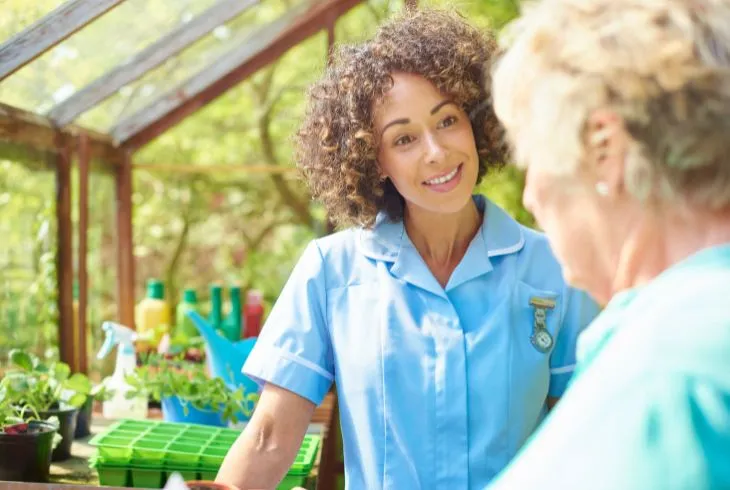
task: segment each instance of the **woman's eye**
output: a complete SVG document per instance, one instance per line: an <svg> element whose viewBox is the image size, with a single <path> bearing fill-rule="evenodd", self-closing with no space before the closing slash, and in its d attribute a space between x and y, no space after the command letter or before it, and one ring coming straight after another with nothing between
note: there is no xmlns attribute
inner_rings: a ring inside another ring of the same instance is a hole
<svg viewBox="0 0 730 490"><path fill-rule="evenodd" d="M445 128L453 125L457 122L457 118L454 116L448 116L442 120L439 125L441 128Z"/></svg>
<svg viewBox="0 0 730 490"><path fill-rule="evenodd" d="M410 136L402 136L398 138L397 138L394 143L395 146L401 146L406 145L413 141L413 138Z"/></svg>

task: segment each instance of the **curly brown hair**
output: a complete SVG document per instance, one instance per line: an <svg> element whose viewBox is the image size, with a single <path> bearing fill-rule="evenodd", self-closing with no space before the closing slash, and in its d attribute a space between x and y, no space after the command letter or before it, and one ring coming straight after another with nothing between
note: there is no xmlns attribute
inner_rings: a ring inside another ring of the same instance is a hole
<svg viewBox="0 0 730 490"><path fill-rule="evenodd" d="M377 157L377 144L373 121L373 105L393 86L392 73L403 72L421 75L458 104L469 115L479 156L479 181L484 176L488 168L501 165L505 158L502 128L493 111L490 99L489 65L498 48L493 36L470 25L458 14L449 10L424 9L416 12L407 12L381 26L372 40L360 44L340 46L323 77L310 88L304 120L296 138L296 162L310 189L312 196L324 204L331 218L340 225L358 225L368 228L373 226L378 212L385 211L391 220L401 220L403 215L403 199L390 181L381 179Z"/></svg>

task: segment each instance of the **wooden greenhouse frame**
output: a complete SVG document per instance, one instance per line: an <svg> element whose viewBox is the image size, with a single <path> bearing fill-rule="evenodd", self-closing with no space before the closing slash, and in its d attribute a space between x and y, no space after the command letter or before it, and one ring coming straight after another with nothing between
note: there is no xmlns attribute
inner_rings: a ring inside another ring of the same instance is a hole
<svg viewBox="0 0 730 490"><path fill-rule="evenodd" d="M43 115L33 113L0 103L0 156L17 160L25 155L38 157L56 172L56 216L58 232L57 266L60 358L75 371L87 372L86 331L88 202L89 172L92 167L111 173L115 178L117 239L116 248L118 320L125 325L134 326L134 288L135 274L132 231L132 173L135 168L150 168L132 163L136 151L222 95L286 53L291 48L322 30L327 30L330 52L334 42L334 26L338 19L363 0L303 0L276 20L256 30L246 43L235 47L175 88L132 115L117 122L107 135L74 124L76 120L130 83L136 81L210 32L264 0L218 0L210 8L180 27L165 34L151 45L81 89ZM120 4L125 0L67 0L64 4L0 45L0 82ZM78 166L79 184L78 265L78 330L74 329L72 289L74 278L71 172L74 160ZM268 173L289 171L280 167L263 166L256 167L241 166L237 171ZM155 169L172 172L198 171L194 166L174 165L154 165ZM341 470L335 460L322 461L321 473ZM405 0L406 8L416 8L417 0ZM206 169L230 172L232 167ZM319 488L330 488L328 483Z"/></svg>

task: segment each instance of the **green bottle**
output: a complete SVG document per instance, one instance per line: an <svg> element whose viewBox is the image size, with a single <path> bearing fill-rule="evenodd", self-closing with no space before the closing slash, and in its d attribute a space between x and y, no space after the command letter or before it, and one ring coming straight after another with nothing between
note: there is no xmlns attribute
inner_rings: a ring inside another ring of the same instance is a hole
<svg viewBox="0 0 730 490"><path fill-rule="evenodd" d="M222 286L215 284L210 286L210 299L211 305L208 320L210 324L215 330L220 332L223 326L222 303Z"/></svg>
<svg viewBox="0 0 730 490"><path fill-rule="evenodd" d="M199 336L201 335L187 314L189 311L198 311L197 300L197 295L195 289L184 289L183 298L178 304L176 308L176 325L175 336L184 339L188 339Z"/></svg>
<svg viewBox="0 0 730 490"><path fill-rule="evenodd" d="M240 340L242 332L241 329L242 307L241 300L241 286L231 286L229 291L230 297L230 309L228 314L224 321L223 330L225 337L233 342Z"/></svg>

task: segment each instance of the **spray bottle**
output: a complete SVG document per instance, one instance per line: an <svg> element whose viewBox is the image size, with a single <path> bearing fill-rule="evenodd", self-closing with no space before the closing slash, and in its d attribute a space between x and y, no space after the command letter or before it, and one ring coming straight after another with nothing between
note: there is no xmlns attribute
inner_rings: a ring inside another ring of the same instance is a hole
<svg viewBox="0 0 730 490"><path fill-rule="evenodd" d="M147 398L143 396L137 396L127 400L126 393L133 389L125 380L126 376L132 374L136 367L136 355L134 344L138 333L126 327L116 323L107 321L101 325L106 335L106 339L96 359L103 359L114 347L118 345L116 364L114 372L111 377L107 380L106 387L113 392L111 399L103 402L103 418L114 419L128 418L133 419L144 419L147 415Z"/></svg>

